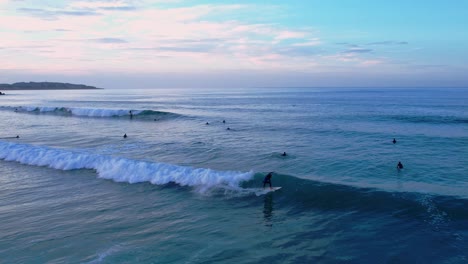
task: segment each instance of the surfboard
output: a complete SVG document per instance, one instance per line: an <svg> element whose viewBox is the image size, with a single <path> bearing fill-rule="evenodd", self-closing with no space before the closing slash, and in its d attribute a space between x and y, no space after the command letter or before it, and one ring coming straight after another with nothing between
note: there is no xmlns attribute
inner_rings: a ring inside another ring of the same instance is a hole
<svg viewBox="0 0 468 264"><path fill-rule="evenodd" d="M263 188L256 188L246 189L246 190L254 192L257 196L263 195L272 192L274 192L281 189L283 187L276 187L268 188L270 187L267 187Z"/></svg>
<svg viewBox="0 0 468 264"><path fill-rule="evenodd" d="M273 192L281 189L283 187L272 187L271 189L269 188L263 188L269 190L271 192Z"/></svg>

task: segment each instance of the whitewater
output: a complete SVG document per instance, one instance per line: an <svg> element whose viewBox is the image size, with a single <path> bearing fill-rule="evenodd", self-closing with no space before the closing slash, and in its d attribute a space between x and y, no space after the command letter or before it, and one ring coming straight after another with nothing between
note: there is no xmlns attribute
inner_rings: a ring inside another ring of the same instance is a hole
<svg viewBox="0 0 468 264"><path fill-rule="evenodd" d="M226 90L214 89L47 91L11 91L0 98L1 129L0 140L0 258L5 263L302 263L466 263L468 243L468 89L360 89L264 88ZM263 176L273 171L272 184L284 188L275 192L263 192ZM403 171L395 169L399 160L405 165Z"/></svg>

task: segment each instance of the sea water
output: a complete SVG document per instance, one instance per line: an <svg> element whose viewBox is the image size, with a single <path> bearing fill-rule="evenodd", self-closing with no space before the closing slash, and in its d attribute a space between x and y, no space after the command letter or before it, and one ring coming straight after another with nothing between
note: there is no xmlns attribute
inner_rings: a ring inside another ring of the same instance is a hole
<svg viewBox="0 0 468 264"><path fill-rule="evenodd" d="M468 256L468 90L464 89L262 89L182 89L47 91L8 91L0 99L0 262L5 263L467 263ZM261 190L263 177L271 170L273 186L283 186L281 190L267 193ZM395 166L400 160L405 168L398 171Z"/></svg>

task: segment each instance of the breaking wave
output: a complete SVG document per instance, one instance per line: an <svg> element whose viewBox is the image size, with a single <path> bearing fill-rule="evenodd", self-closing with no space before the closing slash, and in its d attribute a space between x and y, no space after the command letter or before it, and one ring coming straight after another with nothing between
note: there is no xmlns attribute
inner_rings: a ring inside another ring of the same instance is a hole
<svg viewBox="0 0 468 264"><path fill-rule="evenodd" d="M266 200L272 193L262 187L263 173L224 171L220 171L204 168L195 168L162 163L135 160L124 158L24 144L19 144L0 141L0 159L7 161L14 161L29 165L44 166L60 170L89 169L96 171L99 178L109 179L118 182L134 183L147 182L157 185L176 184L180 186L187 186L200 193L212 195L220 194L232 197L265 196ZM275 174L273 180L274 186L282 186L281 190L274 192L278 194L278 202L287 204L292 213L296 210L302 212L311 208L326 210L346 209L351 210L392 212L396 211L408 216L426 218L437 228L447 222L445 215L449 215L451 219L457 219L464 220L468 219L468 213L465 209L468 205L468 200L465 196L431 193L420 192L416 189L401 192L376 188L324 182L314 180L298 178L291 175Z"/></svg>
<svg viewBox="0 0 468 264"><path fill-rule="evenodd" d="M180 115L178 114L169 112L150 110L119 109L91 108L63 107L59 107L43 106L39 107L35 106L22 106L16 107L6 106L2 106L0 109L7 110L11 110L16 112L25 113L43 113L63 115L81 116L90 117L128 117L132 116L140 118L152 118L157 117L161 118L168 117L176 117Z"/></svg>
<svg viewBox="0 0 468 264"><path fill-rule="evenodd" d="M254 177L252 172L219 171L203 168L195 168L162 163L141 161L82 152L77 152L40 146L0 142L0 159L19 162L25 164L39 166L45 166L60 170L87 169L95 170L100 178L109 179L118 182L126 182L130 183L149 182L156 185L162 185L170 183L174 183L183 186L187 186L194 187L202 193L213 188L221 188L232 189L239 188L239 184Z"/></svg>

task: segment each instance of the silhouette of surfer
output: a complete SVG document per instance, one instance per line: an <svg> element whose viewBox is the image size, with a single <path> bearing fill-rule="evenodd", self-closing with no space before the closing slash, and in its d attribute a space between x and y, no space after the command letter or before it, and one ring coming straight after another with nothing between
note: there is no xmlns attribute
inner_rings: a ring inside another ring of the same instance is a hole
<svg viewBox="0 0 468 264"><path fill-rule="evenodd" d="M209 122L206 122L206 125L209 125Z"/></svg>
<svg viewBox="0 0 468 264"><path fill-rule="evenodd" d="M263 188L265 188L265 185L268 183L270 187L270 189L272 189L272 185L271 181L272 173L274 172L269 172L265 177L263 181Z"/></svg>
<svg viewBox="0 0 468 264"><path fill-rule="evenodd" d="M226 121L224 120L221 122L226 123Z"/></svg>
<svg viewBox="0 0 468 264"><path fill-rule="evenodd" d="M127 138L127 134L125 133L123 137L123 138Z"/></svg>
<svg viewBox="0 0 468 264"><path fill-rule="evenodd" d="M131 109L129 112L130 119L134 118L133 117L133 114Z"/></svg>
<svg viewBox="0 0 468 264"><path fill-rule="evenodd" d="M392 142L394 143L392 144L396 144L397 142L395 138L394 138Z"/></svg>
<svg viewBox="0 0 468 264"><path fill-rule="evenodd" d="M282 156L287 156L286 152L283 152L284 153L280 155Z"/></svg>
<svg viewBox="0 0 468 264"><path fill-rule="evenodd" d="M403 164L399 161L397 165L397 169L399 170L403 169Z"/></svg>

